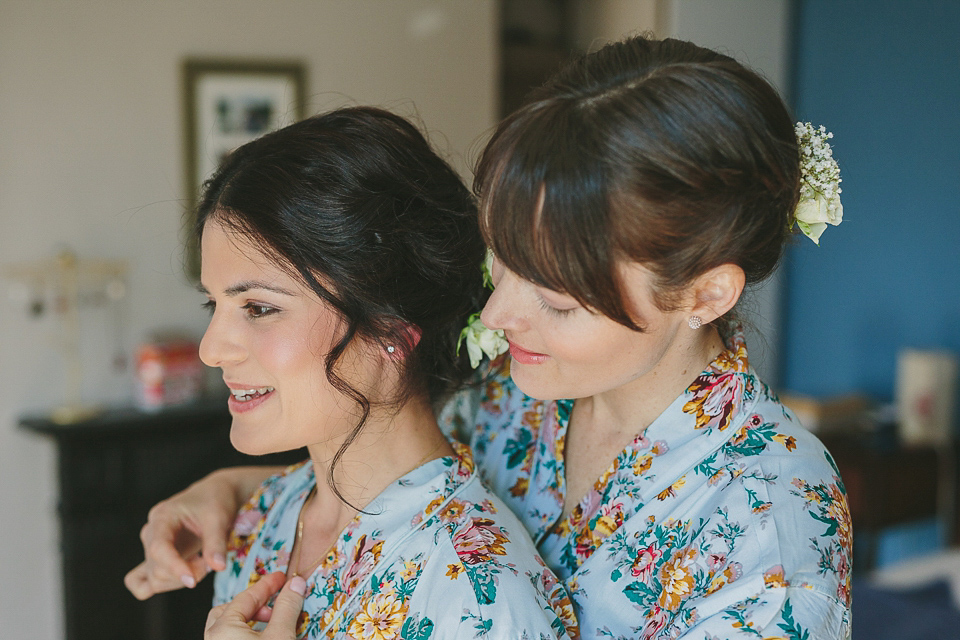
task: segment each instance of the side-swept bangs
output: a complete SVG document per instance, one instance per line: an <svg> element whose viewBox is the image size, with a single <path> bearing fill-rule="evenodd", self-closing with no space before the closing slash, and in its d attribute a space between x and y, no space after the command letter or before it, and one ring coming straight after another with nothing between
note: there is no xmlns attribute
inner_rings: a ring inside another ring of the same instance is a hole
<svg viewBox="0 0 960 640"><path fill-rule="evenodd" d="M608 174L603 141L597 140L595 127L584 121L584 113L561 101L529 104L503 121L484 151L477 166L474 188L481 202L480 227L488 246L508 269L537 285L569 295L586 307L633 329L640 329L625 307L617 267L618 255L612 231L610 188L614 177Z"/></svg>

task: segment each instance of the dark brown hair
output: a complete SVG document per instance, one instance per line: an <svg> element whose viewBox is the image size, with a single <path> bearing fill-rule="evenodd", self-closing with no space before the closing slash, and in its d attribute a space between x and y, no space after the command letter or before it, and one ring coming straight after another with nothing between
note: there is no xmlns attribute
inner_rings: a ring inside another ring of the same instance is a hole
<svg viewBox="0 0 960 640"><path fill-rule="evenodd" d="M353 107L318 115L259 138L231 152L205 186L194 228L198 241L208 220L215 220L248 241L252 249L267 256L308 286L340 315L344 326L342 337L324 357L328 382L358 405L360 420L329 466L329 482L339 458L360 432L370 412L371 401L337 374L337 364L351 342L360 338L382 346L395 345L405 356L399 363L402 389L391 401L398 404L418 394L434 402L463 383L472 372L466 353L457 356L457 340L470 315L480 310L485 299L480 266L486 251L478 228L476 202L455 171L431 149L423 135L405 119L374 107ZM410 326L420 330L419 343L411 339Z"/></svg>
<svg viewBox="0 0 960 640"><path fill-rule="evenodd" d="M530 96L525 104L497 127L478 164L474 190L481 198L481 227L488 244L507 268L538 284L571 295L581 303L631 328L640 329L628 313L616 267L621 260L639 262L656 276L655 302L665 311L676 307L678 291L709 269L729 262L742 267L749 285L768 277L780 260L799 193L799 155L792 119L779 95L762 77L729 57L684 41L636 37L606 46L573 62Z"/></svg>

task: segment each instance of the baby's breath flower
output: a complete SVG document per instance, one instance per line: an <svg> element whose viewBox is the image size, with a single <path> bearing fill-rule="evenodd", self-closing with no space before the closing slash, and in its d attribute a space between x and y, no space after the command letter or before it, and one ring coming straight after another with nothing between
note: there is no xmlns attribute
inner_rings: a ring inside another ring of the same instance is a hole
<svg viewBox="0 0 960 640"><path fill-rule="evenodd" d="M835 226L842 222L843 210L840 198L841 189L839 185L841 181L838 164L833 157L831 146L827 141L834 136L822 126L815 128L809 123L797 122L795 129L801 156L801 180L800 197L795 213L795 221L800 230L818 245L820 236L829 224Z"/></svg>

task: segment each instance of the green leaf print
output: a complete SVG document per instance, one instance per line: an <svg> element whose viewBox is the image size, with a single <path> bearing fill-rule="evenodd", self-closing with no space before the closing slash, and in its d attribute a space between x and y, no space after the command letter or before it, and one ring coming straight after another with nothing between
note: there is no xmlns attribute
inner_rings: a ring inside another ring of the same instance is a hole
<svg viewBox="0 0 960 640"><path fill-rule="evenodd" d="M789 640L809 640L810 637L809 632L796 623L793 617L792 607L788 598L784 605L782 615L784 622L779 624L778 627L787 633Z"/></svg>
<svg viewBox="0 0 960 640"><path fill-rule="evenodd" d="M434 627L434 623L428 618L424 618L419 621L417 616L407 618L401 630L400 636L401 640L427 640L431 637Z"/></svg>
<svg viewBox="0 0 960 640"><path fill-rule="evenodd" d="M507 455L507 469L511 469L521 464L526 457L528 448L532 441L532 436L530 430L524 429L520 431L518 440L508 439L505 445L504 451Z"/></svg>

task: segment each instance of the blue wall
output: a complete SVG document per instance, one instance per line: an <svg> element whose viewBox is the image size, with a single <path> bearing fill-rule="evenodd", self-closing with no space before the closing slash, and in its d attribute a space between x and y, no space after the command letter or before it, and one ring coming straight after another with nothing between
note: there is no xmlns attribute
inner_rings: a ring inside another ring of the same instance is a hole
<svg viewBox="0 0 960 640"><path fill-rule="evenodd" d="M960 354L960 2L954 0L797 0L794 95L797 118L824 125L835 134L834 151L841 167L844 211L843 225L825 231L819 247L801 237L788 253L783 388L818 396L862 390L884 400L893 397L896 354L901 347L944 348Z"/></svg>

